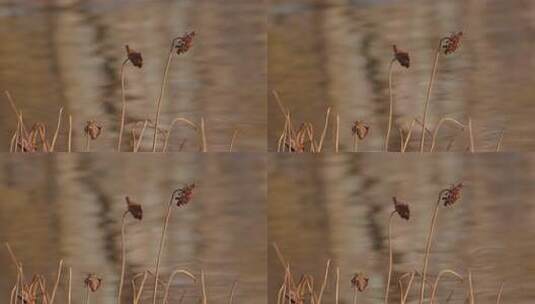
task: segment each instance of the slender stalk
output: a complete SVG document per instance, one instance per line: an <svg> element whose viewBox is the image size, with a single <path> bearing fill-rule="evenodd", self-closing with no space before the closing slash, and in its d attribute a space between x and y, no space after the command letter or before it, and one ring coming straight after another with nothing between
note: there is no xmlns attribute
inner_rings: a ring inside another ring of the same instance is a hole
<svg viewBox="0 0 535 304"><path fill-rule="evenodd" d="M200 123L201 134L202 148L202 152L207 152L207 143L205 131L205 123L204 118L201 117L201 125Z"/></svg>
<svg viewBox="0 0 535 304"><path fill-rule="evenodd" d="M235 129L233 133L233 134L230 145L229 150L229 152L232 152L234 143L237 135L238 133L238 129Z"/></svg>
<svg viewBox="0 0 535 304"><path fill-rule="evenodd" d="M388 274L385 293L385 299L383 303L388 304L390 286L392 269L393 260L393 256L391 242L391 231L392 221L393 217L396 212L397 211L393 211L390 216L389 218L388 233L388 237L389 257L389 263Z"/></svg>
<svg viewBox="0 0 535 304"><path fill-rule="evenodd" d="M318 152L322 152L321 151L323 144L323 142L327 131L329 119L331 109L330 107L326 110L326 114L324 127L321 135L320 140L318 147Z"/></svg>
<svg viewBox="0 0 535 304"><path fill-rule="evenodd" d="M172 282L174 278L177 274L183 274L188 277L192 279L194 281L196 280L195 276L189 272L185 270L179 269L175 269L171 274L168 279L165 291L164 298L162 303L165 304L167 303L168 295L169 290Z"/></svg>
<svg viewBox="0 0 535 304"><path fill-rule="evenodd" d="M122 252L121 257L122 261L121 266L121 273L119 287L117 299L117 303L120 304L121 302L122 291L124 282L125 271L126 263L126 257L125 236L125 231L126 217L128 213L128 211L127 211L123 213L121 224L121 250Z"/></svg>
<svg viewBox="0 0 535 304"><path fill-rule="evenodd" d="M56 143L60 128L61 124L61 118L63 111L63 107L61 107L59 111L58 118L57 126L53 137L50 149L50 152L54 152L55 143Z"/></svg>
<svg viewBox="0 0 535 304"><path fill-rule="evenodd" d="M145 271L143 277L143 278L138 291L136 295L135 296L133 304L138 304L140 300L144 286L145 283L148 275L148 271ZM133 281L132 281L133 283L135 282ZM120 304L119 302L118 304Z"/></svg>
<svg viewBox="0 0 535 304"><path fill-rule="evenodd" d="M86 152L90 152L90 135L88 134L86 134Z"/></svg>
<svg viewBox="0 0 535 304"><path fill-rule="evenodd" d="M71 152L72 142L72 115L69 115L69 125L68 142L68 150L69 154Z"/></svg>
<svg viewBox="0 0 535 304"><path fill-rule="evenodd" d="M124 69L129 60L128 59L128 58L123 61L123 62L121 66L121 72L120 70L121 78L121 99L122 103L121 116L121 121L120 126L118 143L117 147L117 151L120 152L121 151L121 147L124 128L126 113L126 109L125 88L125 76Z"/></svg>
<svg viewBox="0 0 535 304"><path fill-rule="evenodd" d="M340 119L339 114L337 114L336 119L336 123L335 140L335 152L338 153L339 151L339 138L340 136L339 131Z"/></svg>
<svg viewBox="0 0 535 304"><path fill-rule="evenodd" d="M354 135L353 133L353 152L357 152L358 148L358 140L356 132Z"/></svg>
<svg viewBox="0 0 535 304"><path fill-rule="evenodd" d="M68 304L71 304L72 294L72 267L69 267L69 272L68 289Z"/></svg>
<svg viewBox="0 0 535 304"><path fill-rule="evenodd" d="M432 142L430 150L430 152L433 152L434 150L436 138L437 135L439 130L443 123L448 122L450 122L458 126L462 129L464 130L465 126L465 125L454 119L452 118L445 117L441 118L434 129L433 133Z"/></svg>
<svg viewBox="0 0 535 304"><path fill-rule="evenodd" d="M438 284L440 280L440 279L443 275L448 273L451 274L456 277L460 280L462 281L463 280L461 276L457 273L451 270L448 269L440 271L433 285L432 292L430 300L430 304L433 304L437 289L438 289Z"/></svg>
<svg viewBox="0 0 535 304"><path fill-rule="evenodd" d="M90 303L89 296L90 298L89 288L90 287L86 286L86 293L85 304L89 304Z"/></svg>
<svg viewBox="0 0 535 304"><path fill-rule="evenodd" d="M154 278L154 282L153 299L152 304L156 304L157 293L158 285L158 279L159 271L161 256L163 249L165 241L166 232L168 224L170 218L173 205L173 199L178 192L179 190L177 189L172 193L171 198L168 205L167 212L165 218L161 236L159 249L156 264L156 268Z"/></svg>
<svg viewBox="0 0 535 304"><path fill-rule="evenodd" d="M442 39L441 39L436 50L434 62L427 92L425 104L422 124L422 128L420 146L420 153L424 153L425 135L425 128L427 120L428 111L430 98L432 90L432 88L438 65L438 63L444 38Z"/></svg>
<svg viewBox="0 0 535 304"><path fill-rule="evenodd" d="M327 284L328 275L330 266L330 260L327 260L326 267L325 271L324 278L320 291L318 299L318 304L321 304L322 297Z"/></svg>
<svg viewBox="0 0 535 304"><path fill-rule="evenodd" d="M505 130L502 130L500 133L500 134L496 147L495 151L498 152L502 151L501 150L503 137L504 137Z"/></svg>
<svg viewBox="0 0 535 304"><path fill-rule="evenodd" d="M469 294L470 304L474 304L475 302L473 286L472 277L471 271L469 271Z"/></svg>
<svg viewBox="0 0 535 304"><path fill-rule="evenodd" d="M234 281L233 285L231 289L231 292L230 292L228 304L232 304L235 290L237 285L237 281Z"/></svg>
<svg viewBox="0 0 535 304"><path fill-rule="evenodd" d="M443 190L439 193L438 197L433 215L431 223L430 231L427 238L426 253L425 252L424 263L422 273L421 285L420 290L420 295L419 304L422 304L424 299L425 287L426 274L428 265L428 261L434 229L437 219L442 196L448 190Z"/></svg>
<svg viewBox="0 0 535 304"><path fill-rule="evenodd" d="M140 132L139 139L138 137L137 142L135 141L133 152L138 152L145 132L146 128L148 124L148 120L145 120L141 131Z"/></svg>
<svg viewBox="0 0 535 304"><path fill-rule="evenodd" d="M164 71L161 87L159 95L157 102L157 108L156 113L154 134L152 152L156 152L156 147L158 132L160 114L162 99L165 92L165 89L167 82L169 68L173 57L175 43L177 38L176 38L172 40L170 48L166 65Z"/></svg>
<svg viewBox="0 0 535 304"><path fill-rule="evenodd" d="M469 141L470 139L470 152L473 153L475 152L474 139L472 125L472 121L470 117L468 119Z"/></svg>
<svg viewBox="0 0 535 304"><path fill-rule="evenodd" d="M388 148L391 129L392 125L393 111L393 102L392 81L392 75L393 67L395 60L396 59L392 59L389 65L389 95L390 99L389 106L389 113L387 130L385 138L384 147L384 151L388 153Z"/></svg>
<svg viewBox="0 0 535 304"><path fill-rule="evenodd" d="M500 286L497 296L497 298L496 303L499 304L500 304L502 292L503 290L503 285L505 284L501 283Z"/></svg>
<svg viewBox="0 0 535 304"><path fill-rule="evenodd" d="M407 300L408 295L412 285L413 280L415 276L415 271L412 271L410 274L410 278L408 284L407 283L407 288L403 294L402 292L401 304L405 304ZM400 284L400 289L402 289L402 286L401 279L400 277L399 286Z"/></svg>
<svg viewBox="0 0 535 304"><path fill-rule="evenodd" d="M356 288L352 288L354 289L353 298L353 304L357 304L357 288L355 287Z"/></svg>
<svg viewBox="0 0 535 304"><path fill-rule="evenodd" d="M204 271L202 269L201 272L201 278L202 296L202 304L207 304L207 297L205 281Z"/></svg>
<svg viewBox="0 0 535 304"><path fill-rule="evenodd" d="M58 286L59 286L59 283L61 276L63 264L63 260L60 260L59 264L58 269L57 277L54 285L49 304L53 304Z"/></svg>
<svg viewBox="0 0 535 304"><path fill-rule="evenodd" d="M338 304L339 302L339 284L340 270L338 266L336 269L336 281L335 298L335 304Z"/></svg>

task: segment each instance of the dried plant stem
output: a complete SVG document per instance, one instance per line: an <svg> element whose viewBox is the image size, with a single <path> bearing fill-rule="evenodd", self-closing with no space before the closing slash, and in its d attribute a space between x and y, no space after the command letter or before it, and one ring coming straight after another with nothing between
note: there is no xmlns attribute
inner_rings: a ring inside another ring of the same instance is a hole
<svg viewBox="0 0 535 304"><path fill-rule="evenodd" d="M164 298L162 303L165 304L167 303L168 295L169 290L172 282L174 278L177 274L182 274L190 278L194 281L196 280L195 276L189 272L185 270L179 269L177 269L173 271L169 277L165 290Z"/></svg>
<svg viewBox="0 0 535 304"><path fill-rule="evenodd" d="M141 131L139 137L136 142L135 140L134 151L132 152L138 152L141 145L144 134L149 121L147 120L145 120Z"/></svg>
<svg viewBox="0 0 535 304"><path fill-rule="evenodd" d="M338 153L339 151L339 141L340 133L339 135L340 119L339 114L337 114L336 119L336 123L335 140L335 152Z"/></svg>
<svg viewBox="0 0 535 304"><path fill-rule="evenodd" d="M170 48L166 65L164 71L161 87L159 95L157 102L156 116L155 121L155 129L154 133L153 142L152 152L156 152L156 147L158 132L161 105L167 82L169 68L173 57L174 49L175 42L177 38L175 38L172 42Z"/></svg>
<svg viewBox="0 0 535 304"><path fill-rule="evenodd" d="M147 271L145 271L143 275L143 278L138 291L136 295L135 293L135 296L133 304L138 304L140 300L144 286L145 283L149 272ZM131 282L134 284L134 281ZM118 304L120 304L119 302Z"/></svg>
<svg viewBox="0 0 535 304"><path fill-rule="evenodd" d="M500 135L498 141L496 145L496 149L495 150L496 152L500 152L501 150L503 137L504 137L505 130L502 130L500 133Z"/></svg>
<svg viewBox="0 0 535 304"><path fill-rule="evenodd" d="M202 298L202 304L207 304L207 295L206 291L205 278L204 272L205 271L201 270L201 280Z"/></svg>
<svg viewBox="0 0 535 304"><path fill-rule="evenodd" d="M229 150L229 152L232 152L234 143L239 130L237 129L235 129L233 133L233 134L230 145Z"/></svg>
<svg viewBox="0 0 535 304"><path fill-rule="evenodd" d="M69 115L69 124L68 141L68 150L69 154L71 152L72 144L72 115Z"/></svg>
<svg viewBox="0 0 535 304"><path fill-rule="evenodd" d="M353 135L353 152L357 152L358 150L358 137L356 133L354 134Z"/></svg>
<svg viewBox="0 0 535 304"><path fill-rule="evenodd" d="M435 52L435 57L432 70L431 76L428 87L427 92L424 108L421 137L420 144L420 153L424 153L425 135L425 130L427 119L429 105L432 88L437 69L438 65L438 63L441 51L442 43L444 39L441 39Z"/></svg>
<svg viewBox="0 0 535 304"><path fill-rule="evenodd" d="M323 145L323 144L327 130L329 121L329 119L331 108L329 107L326 111L325 122L324 126L320 139L318 147L318 152L321 152Z"/></svg>
<svg viewBox="0 0 535 304"><path fill-rule="evenodd" d="M413 280L415 276L415 271L411 271L413 272L407 273L401 276L398 282L399 282L401 294L401 304L405 304L407 300L408 295L412 285ZM410 274L410 278L408 284L407 283L407 288L404 293L403 290L401 279L408 274Z"/></svg>
<svg viewBox="0 0 535 304"><path fill-rule="evenodd" d="M57 126L52 140L50 148L50 152L54 152L54 148L56 143L60 128L61 124L61 118L63 111L63 107L61 107L59 111L58 118Z"/></svg>
<svg viewBox="0 0 535 304"><path fill-rule="evenodd" d="M357 288L355 287L356 288L352 288L354 289L353 296L353 304L357 304Z"/></svg>
<svg viewBox="0 0 535 304"><path fill-rule="evenodd" d="M469 294L470 304L474 304L475 302L473 286L472 277L471 271L469 269Z"/></svg>
<svg viewBox="0 0 535 304"><path fill-rule="evenodd" d="M159 249L156 264L156 268L154 278L154 282L153 299L152 304L156 304L157 293L158 285L158 279L159 271L161 256L165 242L165 240L166 232L170 217L173 205L173 199L175 195L179 190L177 189L172 193L171 198L169 202L165 218L161 236Z"/></svg>
<svg viewBox="0 0 535 304"><path fill-rule="evenodd" d="M200 125L201 132L202 150L202 152L207 152L207 143L205 131L205 123L204 118L201 117L201 127Z"/></svg>
<svg viewBox="0 0 535 304"><path fill-rule="evenodd" d="M61 276L63 264L63 260L60 260L59 264L58 269L57 277L54 285L50 299L50 304L53 304L58 286L59 286L59 283Z"/></svg>
<svg viewBox="0 0 535 304"><path fill-rule="evenodd" d="M468 119L469 141L470 139L470 152L473 153L475 152L474 141L473 131L472 126L472 121L470 117Z"/></svg>
<svg viewBox="0 0 535 304"><path fill-rule="evenodd" d="M330 260L331 259L327 260L324 277L323 281L318 298L318 303L316 304L321 304L322 297L327 284L328 276L330 265Z"/></svg>
<svg viewBox="0 0 535 304"><path fill-rule="evenodd" d="M339 284L340 270L338 266L336 269L336 280L335 297L335 304L338 304L339 302Z"/></svg>
<svg viewBox="0 0 535 304"><path fill-rule="evenodd" d="M416 119L413 119L410 124L408 130L406 139L404 141L401 151L401 153L404 153L406 150L409 142L411 138L413 128L415 123L416 123Z"/></svg>
<svg viewBox="0 0 535 304"><path fill-rule="evenodd" d="M433 285L432 290L430 301L430 304L433 304L437 289L438 289L438 285L441 278L444 274L448 274L448 273L454 276L460 280L462 281L463 279L460 275L452 270L447 269L445 270L440 271Z"/></svg>
<svg viewBox="0 0 535 304"><path fill-rule="evenodd" d="M72 296L72 267L69 267L69 271L68 288L68 304L71 304Z"/></svg>
<svg viewBox="0 0 535 304"><path fill-rule="evenodd" d="M501 283L500 286L497 296L496 304L500 304L502 292L503 291L503 287L504 283Z"/></svg>
<svg viewBox="0 0 535 304"><path fill-rule="evenodd" d="M393 211L390 216L389 218L388 233L388 237L389 257L389 264L387 281L386 286L384 304L388 304L390 286L392 269L393 259L392 249L391 242L391 231L392 221L393 217L396 212L397 211Z"/></svg>
<svg viewBox="0 0 535 304"><path fill-rule="evenodd" d="M228 304L232 304L235 290L238 282L236 281L234 281L234 282L231 289L229 296Z"/></svg>
<svg viewBox="0 0 535 304"><path fill-rule="evenodd" d="M117 151L120 152L121 151L121 147L124 128L126 113L126 108L125 87L125 75L124 71L125 67L129 60L128 61L128 58L123 61L123 62L121 66L121 72L120 70L121 78L121 100L122 104L121 113L121 119L120 126L118 143L117 147Z"/></svg>
<svg viewBox="0 0 535 304"><path fill-rule="evenodd" d="M85 304L89 304L90 302L89 296L90 298L89 286L86 285L86 291Z"/></svg>
<svg viewBox="0 0 535 304"><path fill-rule="evenodd" d="M428 261L434 229L437 219L440 206L441 199L443 195L447 190L443 190L439 193L438 197L433 215L430 230L427 239L426 252L424 258L424 262L423 269L421 274L422 276L421 280L420 295L419 304L422 304L424 299L426 274L428 265Z"/></svg>
<svg viewBox="0 0 535 304"><path fill-rule="evenodd" d="M125 270L126 264L126 256L125 235L126 217L128 213L128 211L127 211L123 213L123 214L121 222L121 261L122 259L121 266L121 272L119 286L117 298L117 303L120 304L121 302L122 291L124 283Z"/></svg>
<svg viewBox="0 0 535 304"><path fill-rule="evenodd" d="M186 125L191 127L194 131L199 132L199 128L196 124L189 120L181 117L177 117L172 121L168 128L168 132L166 134L163 150L161 151L166 152L168 144L169 139L174 126L177 122L182 122Z"/></svg>
<svg viewBox="0 0 535 304"><path fill-rule="evenodd" d="M429 151L432 152L434 151L435 143L438 132L443 123L448 122L450 122L458 126L464 131L465 125L454 119L452 118L444 117L442 118L441 118L434 129L433 134L431 147Z"/></svg>
<svg viewBox="0 0 535 304"><path fill-rule="evenodd" d="M384 147L384 151L388 153L388 148L391 129L392 128L393 108L393 102L392 81L392 75L393 67L395 60L396 59L392 59L389 66L389 80L388 78L389 86L389 113L387 130L385 138Z"/></svg>
<svg viewBox="0 0 535 304"><path fill-rule="evenodd" d="M86 152L90 152L90 135L88 134L86 134Z"/></svg>

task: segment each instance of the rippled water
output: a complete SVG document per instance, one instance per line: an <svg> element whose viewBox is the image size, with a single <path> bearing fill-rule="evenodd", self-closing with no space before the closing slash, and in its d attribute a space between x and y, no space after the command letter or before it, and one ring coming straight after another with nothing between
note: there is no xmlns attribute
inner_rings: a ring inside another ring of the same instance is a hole
<svg viewBox="0 0 535 304"><path fill-rule="evenodd" d="M476 150L494 150L501 131L505 130L502 150L515 151L535 150L535 142L532 138L534 109L532 105L535 95L533 70L535 63L533 56L535 25L535 2L526 0L514 1L489 0L485 1L383 0L379 1L359 0L274 0L270 13L269 38L269 90L277 90L285 103L293 112L296 123L312 121L317 134L321 132L327 106L332 106L334 112L340 112L341 150L351 150L351 122L362 119L371 125L371 133L360 146L363 151L381 151L386 132L388 111L388 68L392 55L392 43L411 53L411 67L407 70L395 65L393 76L394 110L395 123L391 139L391 150L399 151L399 133L397 127L405 125L414 117L422 117L424 101L433 62L433 53L439 38L455 31L464 31L461 48L454 54L441 57L431 99L429 122L432 127L444 115L466 122L472 117ZM283 126L282 116L274 99L269 97L269 147L273 151ZM448 143L458 132L455 127L445 127L439 141L438 150L445 150ZM459 152L467 148L466 140L458 139L452 149ZM416 135L409 149L413 151L420 136ZM328 149L332 148L329 131Z"/></svg>
<svg viewBox="0 0 535 304"><path fill-rule="evenodd" d="M118 0L76 1L0 1L0 67L0 89L2 93L0 105L0 144L7 150L16 125L16 119L4 94L5 89L13 96L29 127L38 121L48 124L50 134L56 128L58 108L64 107L64 124L58 142L60 150L65 151L68 113L72 115L74 130L73 147L77 150L84 150L83 126L87 120L96 119L104 126L104 135L92 144L92 150L111 151L117 146L121 106L121 89L120 66L125 57L124 45L128 44L143 54L144 64L141 70L130 66L126 68L127 123L123 150L130 150L131 130L137 121L155 118L155 107L171 39L190 30L196 30L195 46L187 54L174 57L170 70L167 90L162 108L161 125L167 127L175 117L185 117L199 124L201 117L205 118L209 150L227 151L235 128L239 131L234 147L235 151L264 151L266 144L265 136L266 129L265 8L262 0L237 0L229 1L193 0L179 1ZM169 151L177 151L185 139L184 151L198 151L197 137L190 128L178 127L173 131ZM152 147L152 129L145 137L144 147Z"/></svg>
<svg viewBox="0 0 535 304"><path fill-rule="evenodd" d="M4 157L0 159L0 241L2 245L0 252L0 298L6 303L16 277L14 268L3 243L8 241L24 267L26 277L38 272L45 275L50 286L57 272L57 264L60 259L73 269L73 303L81 303L83 280L87 273L94 272L103 276L103 288L92 296L91 303L115 303L121 260L121 217L125 209L124 195L128 195L144 207L144 219L140 222L128 217L126 226L127 260L124 301L132 304L130 279L134 273L154 269L163 216L172 191L186 183L196 182L197 187L190 205L174 209L169 223L166 246L163 252L161 274L165 280L176 267L185 268L199 276L201 268L205 271L209 303L226 303L233 283L237 280L235 303L266 303L266 253L265 178L263 157L251 155L198 155L184 153L179 155L109 155L104 154L82 155L56 155L52 157ZM200 292L199 285L178 276L171 290L170 303L176 303L184 290L185 296L184 303L196 303ZM66 303L65 293L67 282L64 278L56 296L61 303ZM143 295L151 298L150 286Z"/></svg>
<svg viewBox="0 0 535 304"><path fill-rule="evenodd" d="M381 154L362 154L355 158L347 155L316 157L272 157L269 163L268 222L269 242L277 242L284 256L290 262L296 281L302 273L313 274L316 288L321 285L326 262L329 257L341 268L340 285L341 303L352 303L352 290L349 282L353 273L362 271L370 275L369 289L359 296L359 303L382 303L388 264L388 218L393 209L392 195L411 204L411 216L408 223L397 217L393 218L392 241L394 262L391 295L392 303L399 303L398 279L403 273L413 270L421 272L427 235L438 192L453 183L461 181L465 184L461 200L451 208L440 207L429 264L429 278L433 281L440 270L449 268L466 277L470 269L473 274L476 303L495 303L499 284L504 282L502 302L519 303L532 303L535 293L532 287L535 281L535 271L533 257L535 253L535 205L533 201L535 190L533 186L535 159L532 155L505 154L498 156L488 154L462 158L446 155L430 157L408 156L403 157ZM468 285L459 283L445 275L438 291L442 304L453 290L452 303L464 303ZM272 304L282 281L283 268L271 248L268 256L269 298ZM326 303L334 303L335 275L333 270L326 291ZM419 282L416 277L414 287L409 296L409 302L416 303L418 295Z"/></svg>

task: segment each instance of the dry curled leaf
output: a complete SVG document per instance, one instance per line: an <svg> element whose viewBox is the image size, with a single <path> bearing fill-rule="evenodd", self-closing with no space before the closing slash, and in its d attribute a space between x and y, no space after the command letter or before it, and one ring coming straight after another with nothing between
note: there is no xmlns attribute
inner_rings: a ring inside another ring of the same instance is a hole
<svg viewBox="0 0 535 304"><path fill-rule="evenodd" d="M97 139L100 135L102 131L102 126L99 124L94 120L88 120L84 129L85 134L89 136L93 140Z"/></svg>
<svg viewBox="0 0 535 304"><path fill-rule="evenodd" d="M395 197L392 197L395 209L395 211L402 219L409 220L410 216L410 211L408 203L407 203L400 201Z"/></svg>
<svg viewBox="0 0 535 304"><path fill-rule="evenodd" d="M362 121L361 121L358 120L353 123L352 130L353 135L357 135L360 140L362 140L368 135L369 131L369 126Z"/></svg>
<svg viewBox="0 0 535 304"><path fill-rule="evenodd" d="M127 56L128 60L135 66L139 68L141 68L143 64L143 59L141 53L130 49L129 45L126 45L125 48L126 48Z"/></svg>
<svg viewBox="0 0 535 304"><path fill-rule="evenodd" d="M93 292L97 291L100 287L102 282L102 279L95 274L88 274L88 275L84 281L85 284L87 288L88 288Z"/></svg>
<svg viewBox="0 0 535 304"><path fill-rule="evenodd" d="M131 213L134 218L142 221L143 213L141 205L134 202L128 197L130 196L126 196L125 198L127 205L127 212Z"/></svg>
<svg viewBox="0 0 535 304"><path fill-rule="evenodd" d="M367 275L361 272L362 273L355 273L351 281L352 286L358 290L360 292L362 292L367 288L369 279Z"/></svg>
<svg viewBox="0 0 535 304"><path fill-rule="evenodd" d="M398 49L396 45L393 45L394 57L397 62L402 66L406 68L409 68L410 64L410 58L408 52L405 52Z"/></svg>

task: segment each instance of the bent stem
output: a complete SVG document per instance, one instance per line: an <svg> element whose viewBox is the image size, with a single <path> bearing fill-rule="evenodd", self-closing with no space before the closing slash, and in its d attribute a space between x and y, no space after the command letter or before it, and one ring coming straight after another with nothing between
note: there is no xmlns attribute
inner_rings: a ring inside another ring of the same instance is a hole
<svg viewBox="0 0 535 304"><path fill-rule="evenodd" d="M121 257L122 261L121 268L121 273L119 287L117 299L117 303L120 304L121 302L122 288L123 288L125 272L126 262L126 258L125 237L125 231L126 217L129 211L125 211L122 217L121 232L121 251L122 249Z"/></svg>
<svg viewBox="0 0 535 304"><path fill-rule="evenodd" d="M392 221L393 217L396 212L397 211L393 211L390 216L389 218L388 233L388 237L389 257L389 261L388 276L386 286L384 304L388 304L389 292L391 277L392 270L393 258L391 242L391 229Z"/></svg>
<svg viewBox="0 0 535 304"><path fill-rule="evenodd" d="M163 96L165 92L165 89L167 82L169 68L173 57L174 48L176 41L179 37L172 39L167 61L164 72L160 91L159 96L157 102L157 108L156 113L154 133L153 142L152 152L156 152L156 145L158 133L159 121L161 106Z"/></svg>
<svg viewBox="0 0 535 304"><path fill-rule="evenodd" d="M451 270L448 269L440 271L433 285L432 292L430 300L430 304L433 304L435 295L438 288L438 284L440 279L443 275L448 273L451 274L457 278L461 281L464 279L457 273L452 270Z"/></svg>
<svg viewBox="0 0 535 304"><path fill-rule="evenodd" d="M121 98L122 102L121 117L121 121L120 126L118 143L117 147L117 151L120 152L121 150L122 139L124 128L125 119L126 113L126 109L125 88L125 80L124 69L129 60L128 59L128 58L123 61L123 62L121 66Z"/></svg>
<svg viewBox="0 0 535 304"><path fill-rule="evenodd" d="M447 190L446 188L439 193L434 212L431 223L431 226L429 234L427 238L426 253L425 252L424 263L422 273L419 304L422 304L423 302L425 290L425 286L426 274L428 265L428 261L431 245L432 238L434 230L435 225L437 220L441 199L443 195Z"/></svg>
<svg viewBox="0 0 535 304"><path fill-rule="evenodd" d="M392 125L393 107L393 103L392 82L392 75L393 67L395 60L396 59L392 59L389 66L389 95L390 99L389 106L389 111L388 124L386 136L385 135L384 150L386 152L388 152L388 148L391 129Z"/></svg>
<svg viewBox="0 0 535 304"><path fill-rule="evenodd" d="M500 286L497 296L497 298L496 303L499 304L501 300L501 296L503 289L503 287L504 283L501 283Z"/></svg>
<svg viewBox="0 0 535 304"><path fill-rule="evenodd" d="M60 260L59 264L58 269L57 277L55 282L49 303L52 304L54 303L54 301L57 289L59 285L59 283L61 276L63 264L63 260Z"/></svg>
<svg viewBox="0 0 535 304"><path fill-rule="evenodd" d="M442 44L444 40L444 38L439 41L439 42L438 46L436 50L435 57L429 84L427 91L426 99L424 109L423 119L422 124L422 128L420 144L420 153L424 153L425 135L425 129L427 118L429 104L432 88L438 65L438 63L441 51Z"/></svg>
<svg viewBox="0 0 535 304"><path fill-rule="evenodd" d="M450 122L460 127L462 131L463 129L464 131L465 125L454 119L452 118L444 117L440 119L440 120L437 124L433 132L432 142L430 150L430 152L433 152L434 150L436 138L437 135L439 130L443 123L448 122Z"/></svg>
<svg viewBox="0 0 535 304"><path fill-rule="evenodd" d="M173 205L173 199L177 193L178 193L179 189L176 189L172 194L168 206L166 216L165 218L161 236L159 249L156 264L156 268L154 278L154 282L153 299L152 304L156 304L157 291L158 287L158 279L159 271L161 256L163 250L168 223L170 218Z"/></svg>
<svg viewBox="0 0 535 304"><path fill-rule="evenodd" d="M167 303L168 295L169 290L172 282L174 278L177 274L182 274L190 278L194 281L196 280L195 276L189 272L185 270L179 269L175 269L171 274L168 279L165 291L164 298L162 303L165 304Z"/></svg>

